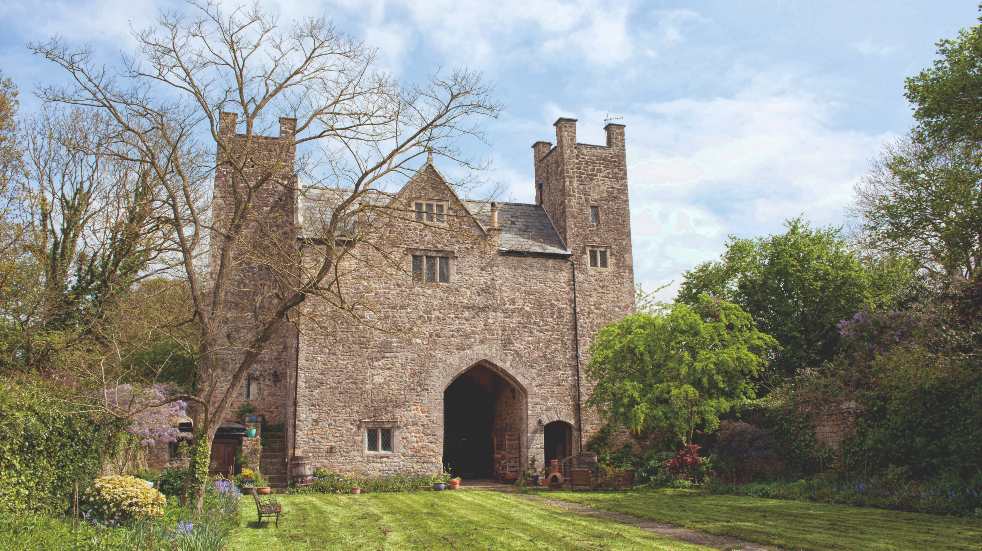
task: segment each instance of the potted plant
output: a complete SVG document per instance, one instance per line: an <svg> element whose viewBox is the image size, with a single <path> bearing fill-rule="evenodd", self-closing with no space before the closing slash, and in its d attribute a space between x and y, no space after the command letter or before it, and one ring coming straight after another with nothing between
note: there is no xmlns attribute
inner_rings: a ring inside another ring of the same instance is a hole
<svg viewBox="0 0 982 551"><path fill-rule="evenodd" d="M261 473L259 471L255 471L255 477L254 481L256 493L262 495L267 495L271 493L271 489L268 485L268 483Z"/></svg>
<svg viewBox="0 0 982 551"><path fill-rule="evenodd" d="M255 471L248 467L242 467L240 473L233 478L243 492L244 493L249 494L253 493L255 486Z"/></svg>
<svg viewBox="0 0 982 551"><path fill-rule="evenodd" d="M237 416L243 423L250 422L250 419L256 411L256 409L254 405L248 402L244 402L238 409L237 412Z"/></svg>
<svg viewBox="0 0 982 551"><path fill-rule="evenodd" d="M433 490L437 491L441 491L445 489L447 485L443 482L435 482L433 485Z"/></svg>
<svg viewBox="0 0 982 551"><path fill-rule="evenodd" d="M351 488L351 493L356 495L361 493L362 491L362 489L358 486L356 485Z"/></svg>
<svg viewBox="0 0 982 551"><path fill-rule="evenodd" d="M454 490L459 489L461 481L461 477L454 477L449 480L449 489Z"/></svg>

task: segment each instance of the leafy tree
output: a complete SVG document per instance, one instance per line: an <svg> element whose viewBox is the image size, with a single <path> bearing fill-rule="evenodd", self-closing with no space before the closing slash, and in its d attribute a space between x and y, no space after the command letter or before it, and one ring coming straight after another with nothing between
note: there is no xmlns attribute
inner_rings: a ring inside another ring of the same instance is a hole
<svg viewBox="0 0 982 551"><path fill-rule="evenodd" d="M913 103L916 125L907 139L887 149L874 169L857 189L859 200L857 214L861 217L864 242L870 250L892 254L900 252L914 256L925 270L944 286L959 278L971 279L978 273L982 255L982 107L982 24L961 31L957 39L939 41L938 46L939 57L931 67L906 81L906 97Z"/></svg>
<svg viewBox="0 0 982 551"><path fill-rule="evenodd" d="M736 403L755 397L753 379L765 365L777 342L756 328L750 316L735 304L701 295L693 305L677 303L658 314L641 313L632 315L601 330L592 345L588 373L597 383L588 402L602 409L613 424L625 426L636 432L672 432L686 445L691 442L696 429L715 430L719 424L719 417Z"/></svg>
<svg viewBox="0 0 982 551"><path fill-rule="evenodd" d="M777 339L782 348L765 377L768 382L778 383L805 368L815 367L834 356L839 338L835 325L866 305L872 306L892 301L897 290L906 288L910 281L909 269L902 261L879 264L876 279L855 253L851 251L837 228L814 229L800 218L788 221L786 233L755 239L731 239L719 261L704 263L685 273L677 301L696 305L703 293L736 303L752 316L760 330Z"/></svg>
<svg viewBox="0 0 982 551"><path fill-rule="evenodd" d="M974 144L976 150L982 140L982 23L978 24L960 31L956 39L941 39L937 44L938 57L932 66L907 79L905 97L913 104L918 133L930 141L967 144Z"/></svg>

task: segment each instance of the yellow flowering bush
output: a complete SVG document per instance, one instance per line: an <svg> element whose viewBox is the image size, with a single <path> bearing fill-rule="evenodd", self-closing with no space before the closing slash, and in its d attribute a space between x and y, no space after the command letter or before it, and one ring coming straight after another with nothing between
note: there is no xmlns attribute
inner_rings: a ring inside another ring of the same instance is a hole
<svg viewBox="0 0 982 551"><path fill-rule="evenodd" d="M84 494L84 511L87 517L110 524L116 524L136 519L156 518L163 515L166 498L162 493L151 487L146 481L132 476L112 475L97 478Z"/></svg>

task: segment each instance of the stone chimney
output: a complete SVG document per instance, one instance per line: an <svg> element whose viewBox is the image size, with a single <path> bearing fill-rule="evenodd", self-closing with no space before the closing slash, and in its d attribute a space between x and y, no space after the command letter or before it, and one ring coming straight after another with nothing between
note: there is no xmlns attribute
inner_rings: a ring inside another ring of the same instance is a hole
<svg viewBox="0 0 982 551"><path fill-rule="evenodd" d="M577 119L560 117L554 124L556 129L557 141L557 145L561 150L572 149L576 143L576 127Z"/></svg>
<svg viewBox="0 0 982 551"><path fill-rule="evenodd" d="M236 134L237 114L232 112L221 112L219 116L219 134L226 136L233 136Z"/></svg>
<svg viewBox="0 0 982 551"><path fill-rule="evenodd" d="M292 139L295 135L296 131L296 119L294 118L281 117L279 120L279 138L288 138Z"/></svg>
<svg viewBox="0 0 982 551"><path fill-rule="evenodd" d="M625 127L623 124L609 123L604 127L606 134L606 145L608 148L615 149L624 150L625 146Z"/></svg>
<svg viewBox="0 0 982 551"><path fill-rule="evenodd" d="M540 166L541 161L547 156L552 149L552 143L544 141L537 141L532 145L533 153L534 180L535 192L535 203L541 205L542 203L542 189L544 184L545 172Z"/></svg>

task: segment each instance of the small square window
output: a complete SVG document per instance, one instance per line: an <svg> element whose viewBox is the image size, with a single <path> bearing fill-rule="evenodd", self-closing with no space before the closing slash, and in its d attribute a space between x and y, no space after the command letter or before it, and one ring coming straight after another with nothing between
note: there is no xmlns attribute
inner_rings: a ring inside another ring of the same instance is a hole
<svg viewBox="0 0 982 551"><path fill-rule="evenodd" d="M450 277L450 258L447 256L425 255L412 255L411 271L414 281L432 283L436 282L443 283L449 283Z"/></svg>
<svg viewBox="0 0 982 551"><path fill-rule="evenodd" d="M599 225L600 221L600 211L598 206L590 206L590 221L592 225Z"/></svg>
<svg viewBox="0 0 982 551"><path fill-rule="evenodd" d="M608 250L606 249L592 248L588 250L590 267L597 268L608 268Z"/></svg>
<svg viewBox="0 0 982 551"><path fill-rule="evenodd" d="M366 449L370 452L394 452L393 437L393 428L368 428L366 431Z"/></svg>

